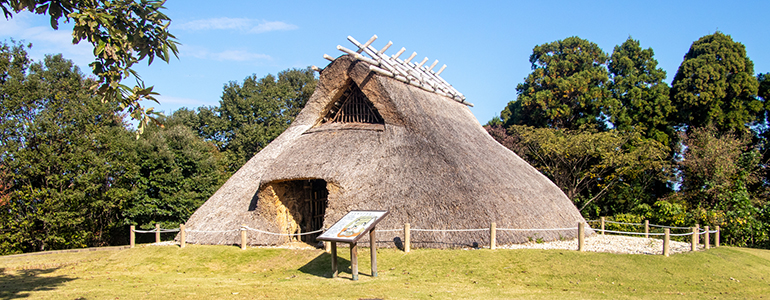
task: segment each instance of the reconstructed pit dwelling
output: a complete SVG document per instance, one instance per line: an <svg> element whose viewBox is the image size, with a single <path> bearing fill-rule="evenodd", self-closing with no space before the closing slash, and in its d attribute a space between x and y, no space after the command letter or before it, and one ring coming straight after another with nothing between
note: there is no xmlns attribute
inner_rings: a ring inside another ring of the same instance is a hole
<svg viewBox="0 0 770 300"><path fill-rule="evenodd" d="M374 38L363 45L348 37L360 50L354 51L338 46L346 54L335 59L321 71L317 88L305 107L287 130L250 160L192 215L186 224L188 242L202 244L240 244L240 235L236 230L242 225L269 232L286 234L312 231L329 227L350 210L389 210L391 214L378 225L379 230L402 228L405 222L418 229L463 229L486 228L495 221L498 228L536 229L575 228L584 220L574 205L556 185L514 153L491 138L472 114L464 97L439 76L444 67L438 73L424 65L427 58L419 64L398 58L404 50L391 57L383 53L389 45L378 51L370 45ZM418 232L412 232L412 246L438 248L487 243L490 235L487 231L464 232ZM535 231L498 231L497 242L501 244L526 242L532 239L550 240L576 237L578 230L539 230ZM249 245L276 245L290 242L290 237L249 231L248 240ZM392 246L404 233L398 231L380 232L376 236L383 246ZM300 239L315 245L315 234Z"/></svg>

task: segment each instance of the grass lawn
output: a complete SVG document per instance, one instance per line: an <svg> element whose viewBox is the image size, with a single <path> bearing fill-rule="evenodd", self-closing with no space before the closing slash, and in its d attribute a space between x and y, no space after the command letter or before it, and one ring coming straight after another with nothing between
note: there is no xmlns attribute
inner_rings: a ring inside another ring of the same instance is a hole
<svg viewBox="0 0 770 300"><path fill-rule="evenodd" d="M331 278L330 255L320 250L296 250L272 248L250 248L246 250L230 246L208 246L190 245L183 249L176 246L148 246L116 251L100 251L15 257L0 257L0 299L30 298L37 299L293 299L322 298L347 299L445 299L567 298L614 299L632 298L677 299L770 299L770 251L727 247L670 256L626 255L556 250L449 250L417 249L408 254L394 249L378 249L379 277L370 277L369 250L365 248L359 250L360 281L351 281L348 248L339 248L341 270L339 278Z"/></svg>

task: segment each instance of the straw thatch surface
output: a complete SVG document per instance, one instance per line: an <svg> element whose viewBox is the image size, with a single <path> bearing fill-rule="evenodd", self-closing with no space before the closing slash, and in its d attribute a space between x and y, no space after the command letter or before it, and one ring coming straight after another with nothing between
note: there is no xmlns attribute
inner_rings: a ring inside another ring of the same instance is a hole
<svg viewBox="0 0 770 300"><path fill-rule="evenodd" d="M366 64L342 55L322 72L318 87L306 106L288 130L250 160L217 191L187 222L187 229L214 231L236 229L242 224L269 232L287 232L281 211L286 211L289 204L276 201L280 183L291 180L322 179L327 182L329 193L324 226L328 228L349 210L390 210L390 215L377 226L381 229L402 228L407 221L412 228L431 229L452 229L485 228L494 220L499 228L552 228L577 227L577 223L584 220L571 202L557 186L515 154L492 139L478 122L466 106L449 99L371 72ZM351 80L357 84L373 104L385 121L385 125L370 125L320 124L331 104ZM412 232L412 241L415 246L444 247L488 242L489 232L454 232L448 233ZM498 231L497 243L519 243L534 239L550 240L575 237L577 231L505 232ZM239 232L202 233L190 232L188 242L208 244L240 244ZM284 244L288 238L249 232L249 244ZM376 238L386 246L392 246L394 238L403 236L401 232L381 232Z"/></svg>

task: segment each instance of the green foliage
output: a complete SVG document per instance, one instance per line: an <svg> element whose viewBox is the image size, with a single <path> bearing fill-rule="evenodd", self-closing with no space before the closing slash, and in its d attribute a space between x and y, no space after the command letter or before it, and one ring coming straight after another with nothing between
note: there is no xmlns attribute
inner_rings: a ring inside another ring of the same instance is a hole
<svg viewBox="0 0 770 300"><path fill-rule="evenodd" d="M195 117L191 111L180 112L180 118L207 140L214 142L225 155L229 172L235 172L249 159L285 131L307 102L314 91L317 81L314 72L309 69L291 69L280 72L277 77L270 75L258 79L254 74L244 79L243 83L231 82L225 85L219 108L199 108Z"/></svg>
<svg viewBox="0 0 770 300"><path fill-rule="evenodd" d="M88 89L93 81L86 79L73 64L59 55L46 57L43 63L35 63L28 59L25 46L0 44L0 183L0 254L85 247L127 243L127 226L135 224L146 229L158 221L166 227L174 227L188 218L221 184L225 174L219 153L215 146L199 137L186 126L172 117L169 121L170 127L150 126L147 133L137 140L135 133L127 129L119 108L115 104L103 102Z"/></svg>
<svg viewBox="0 0 770 300"><path fill-rule="evenodd" d="M74 44L85 40L93 45L95 61L89 65L98 79L89 85L106 100L117 105L122 109L126 109L133 118L140 121L139 132L158 114L141 106L139 101L144 100L157 101L154 97L153 87L146 87L137 73L132 69L133 65L145 59L151 64L156 57L166 62L170 60L169 50L176 57L178 43L168 29L171 20L161 12L165 0L125 0L103 1L82 0L74 1L50 0L0 0L0 4L7 19L24 10L37 14L50 15L52 29L58 29L58 21L63 18L67 22L71 21L75 23L72 34ZM132 75L137 81L133 89L120 82Z"/></svg>
<svg viewBox="0 0 770 300"><path fill-rule="evenodd" d="M750 141L746 138L737 137L731 134L723 134L713 127L706 128L695 128L683 138L683 143L687 147L684 156L684 160L680 162L684 180L682 184L682 189L688 202L695 206L714 207L729 198L730 192L736 189L738 183L751 183L756 181L755 173L759 160L759 152L748 147Z"/></svg>
<svg viewBox="0 0 770 300"><path fill-rule="evenodd" d="M672 115L672 123L689 128L698 128L712 125L722 132L732 131L742 135L748 132L746 125L755 119L762 108L762 103L755 98L758 88L758 83L754 76L753 63L747 56L744 45L738 42L734 42L731 37L720 32L705 36L694 42L685 56L672 83L671 96L672 103L677 108L677 113Z"/></svg>
<svg viewBox="0 0 770 300"><path fill-rule="evenodd" d="M504 144L516 144L512 149L548 177L568 195L582 210L591 205L603 206L601 199L621 182L639 179L648 182L654 177L661 176L660 172L667 164L667 147L653 140L641 138L640 134L615 131L601 132L578 132L546 128L533 128L525 126L513 125L510 130L514 140Z"/></svg>
<svg viewBox="0 0 770 300"><path fill-rule="evenodd" d="M116 224L112 221L122 207L123 175L132 167L112 154L127 152L120 141L131 140L131 133L124 129L121 118L114 113L114 107L103 103L89 93L87 87L90 83L73 64L60 56L46 56L44 63L30 63L23 46L3 47L0 96L2 100L1 163L6 172L6 181L10 187L0 215L0 253L83 247L89 245L103 245L109 241Z"/></svg>
<svg viewBox="0 0 770 300"><path fill-rule="evenodd" d="M164 228L173 228L186 221L222 184L225 176L219 151L211 144L202 140L188 127L180 124L168 127L152 127L136 142L136 170L134 184L136 190L129 199L126 208L120 212L125 225L139 225L138 228L151 229L158 222Z"/></svg>
<svg viewBox="0 0 770 300"><path fill-rule="evenodd" d="M757 80L759 83L757 95L764 101L766 107L765 110L768 110L768 105L770 105L770 73L765 73L763 74L761 73L757 75Z"/></svg>
<svg viewBox="0 0 770 300"><path fill-rule="evenodd" d="M501 114L506 126L514 125L524 125L542 128L576 130L586 125L597 128L606 128L605 120L613 107L619 106L611 97L607 89L608 73L606 68L607 56L596 44L576 37L570 37L563 40L536 46L529 60L532 65L533 72L516 88L518 95L517 100L510 102Z"/></svg>
<svg viewBox="0 0 770 300"><path fill-rule="evenodd" d="M609 70L612 75L612 80L609 85L613 97L620 101L621 105L614 110L613 121L616 129L627 131L640 130L645 138L653 139L665 145L670 145L672 130L667 121L668 117L674 110L669 97L669 86L662 81L666 78L666 72L657 67L657 60L653 59L654 53L651 48L642 50L639 41L628 38L621 46L616 46L610 59Z"/></svg>

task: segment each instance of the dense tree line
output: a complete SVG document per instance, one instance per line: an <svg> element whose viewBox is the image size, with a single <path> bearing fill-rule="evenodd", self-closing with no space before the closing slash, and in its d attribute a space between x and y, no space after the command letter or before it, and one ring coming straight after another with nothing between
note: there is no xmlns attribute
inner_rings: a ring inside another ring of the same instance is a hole
<svg viewBox="0 0 770 300"><path fill-rule="evenodd" d="M168 117L159 117L160 124L149 124L142 135L138 135L117 103L104 101L90 89L94 81L84 76L77 67L60 55L48 56L41 62L30 61L24 45L2 43L0 47L0 208L0 254L120 244L126 244L128 225L150 230L157 222L163 227L175 227L184 222L233 172L287 128L314 90L316 80L311 70L289 70L262 78L248 77L243 83L231 82L225 86L220 107L204 107L196 110L180 109Z"/></svg>
<svg viewBox="0 0 770 300"><path fill-rule="evenodd" d="M587 218L608 216L634 223L647 218L657 223L683 226L702 225L721 226L725 230L724 238L729 243L743 246L770 247L770 210L768 160L768 118L770 81L767 74L756 74L744 46L720 31L696 40L687 52L670 86L664 82L667 73L658 67L652 48L642 49L639 41L629 38L607 55L594 43L575 36L537 46L530 57L533 71L516 89L518 96L501 113L487 124L487 131L505 146L513 150L559 185Z"/></svg>

